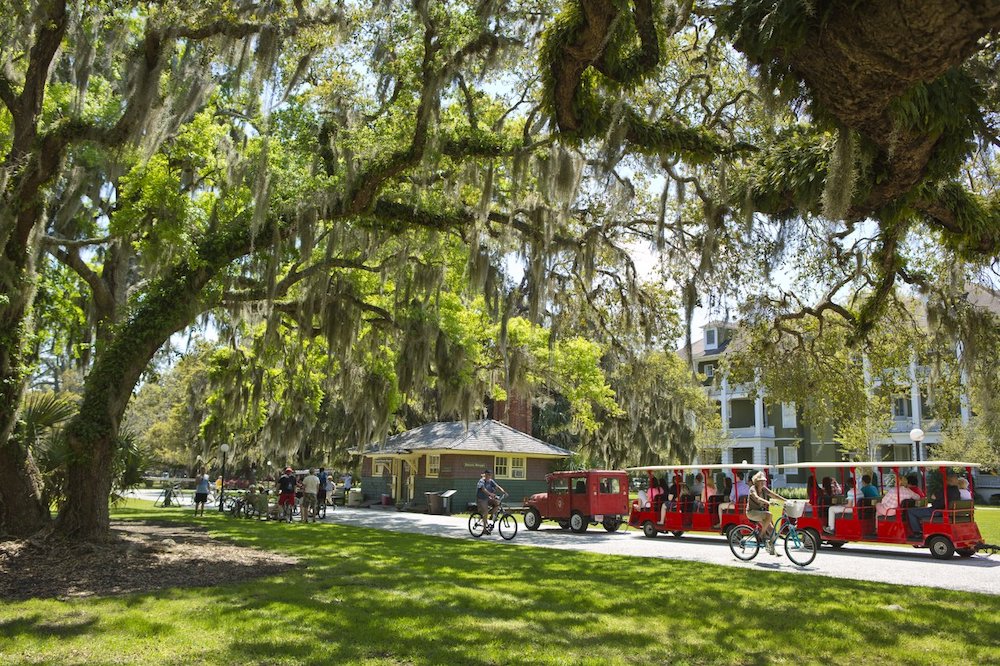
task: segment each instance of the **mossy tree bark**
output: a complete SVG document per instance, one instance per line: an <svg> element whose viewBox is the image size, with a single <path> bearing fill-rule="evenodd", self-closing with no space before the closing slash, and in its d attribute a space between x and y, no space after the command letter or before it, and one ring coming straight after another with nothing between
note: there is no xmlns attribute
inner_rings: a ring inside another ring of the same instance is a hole
<svg viewBox="0 0 1000 666"><path fill-rule="evenodd" d="M196 316L212 306L203 292L221 268L250 251L255 236L248 224L212 234L201 242L195 259L179 263L146 290L121 324L109 328L109 340L95 359L95 363L85 382L83 400L78 414L67 427L67 437L71 453L68 464L67 499L57 519L56 528L66 536L83 540L100 540L106 537L109 527L109 499L112 483L112 468L121 421L133 389L156 352L174 333L191 324ZM258 233L267 238L272 231L267 226Z"/></svg>
<svg viewBox="0 0 1000 666"><path fill-rule="evenodd" d="M23 86L18 93L5 75L0 75L0 99L10 114L12 123L11 147L0 170L0 276L0 529L16 535L26 535L45 527L49 521L48 507L42 502L40 476L29 450L17 439L16 426L28 374L27 343L32 333L30 313L36 290L35 260L38 252L36 228L44 213L44 188L61 165L65 144L54 134L39 136L38 124L44 100L48 72L66 31L68 19L66 3L55 0L38 7L45 17L30 53Z"/></svg>

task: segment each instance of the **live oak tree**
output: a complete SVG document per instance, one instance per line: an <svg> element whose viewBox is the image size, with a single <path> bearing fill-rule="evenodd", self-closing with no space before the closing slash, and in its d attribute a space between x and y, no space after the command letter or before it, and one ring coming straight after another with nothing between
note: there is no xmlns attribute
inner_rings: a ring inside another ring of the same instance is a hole
<svg viewBox="0 0 1000 666"><path fill-rule="evenodd" d="M996 45L1000 3L989 0L869 3L738 0L706 3L639 0L444 4L428 1L329 8L325 3L186 2L167 8L145 3L66 2L15 3L3 16L0 137L3 148L0 281L0 485L5 529L24 533L44 524L48 514L16 427L21 393L31 369L32 302L40 251L77 272L89 287L94 346L79 416L68 426L74 457L61 529L82 537L100 536L107 527L108 462L125 406L140 375L165 340L207 312L250 313L271 328L288 316L302 329L315 328L338 350L363 318L379 318L370 303L359 303L347 270L414 287L416 302L433 291L441 273L399 248L388 262L374 252L415 229L453 235L464 243L470 276L501 324L520 313L558 328L570 302L592 303L595 291L617 292L622 309L645 309L626 247L639 240L659 247L688 314L702 300L745 304L751 321L838 317L852 346L873 334L904 283L927 294L941 331L964 338L967 364L987 358L996 322L959 298L996 256ZM962 279L942 280L928 258L955 267ZM512 256L526 269L520 278L508 270Z"/></svg>

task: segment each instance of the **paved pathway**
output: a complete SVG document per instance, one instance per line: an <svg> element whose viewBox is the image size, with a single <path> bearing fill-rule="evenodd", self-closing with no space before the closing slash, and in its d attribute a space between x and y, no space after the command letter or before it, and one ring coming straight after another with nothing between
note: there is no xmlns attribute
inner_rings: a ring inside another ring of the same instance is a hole
<svg viewBox="0 0 1000 666"><path fill-rule="evenodd" d="M519 517L519 529L514 540L504 543L497 534L485 537L506 546L526 545L620 555L696 561L728 566L771 570L916 586L927 586L1000 595L1000 555L991 556L977 555L968 559L955 558L946 562L933 559L927 550L889 546L848 544L840 550L823 547L812 564L803 569L792 564L784 557L772 557L762 550L751 563L740 562L732 555L721 536L689 533L680 538L661 535L654 539L645 538L639 530L629 529L610 534L599 527L592 527L581 536L560 529L553 523L545 521L537 532L527 531ZM437 516L378 509L337 507L335 511L329 512L324 522L433 535L450 538L473 539L467 528L468 515ZM134 496L154 500L160 491L140 490L132 492Z"/></svg>
<svg viewBox="0 0 1000 666"><path fill-rule="evenodd" d="M792 564L784 557L773 557L763 551L750 563L739 562L731 553L721 536L685 534L682 538L661 535L654 539L645 538L639 530L629 529L610 534L600 527L591 527L586 533L578 535L558 528L554 523L544 522L537 532L528 531L519 520L519 529L514 540L504 543L497 534L483 537L507 546L526 545L620 555L696 561L729 566L781 571L914 586L927 586L1000 595L1000 556L987 557L980 554L966 560L956 557L946 562L933 559L927 549L913 549L890 546L850 544L839 550L823 546L812 564L803 569ZM339 507L328 515L325 522L434 535L460 539L473 539L467 528L468 515L436 516L382 510Z"/></svg>

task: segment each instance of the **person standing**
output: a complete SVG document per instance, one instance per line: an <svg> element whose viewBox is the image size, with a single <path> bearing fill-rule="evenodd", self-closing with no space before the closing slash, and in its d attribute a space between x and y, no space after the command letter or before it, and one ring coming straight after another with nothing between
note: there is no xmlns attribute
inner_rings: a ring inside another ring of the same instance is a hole
<svg viewBox="0 0 1000 666"><path fill-rule="evenodd" d="M315 469L310 468L307 475L302 480L302 489L303 493L302 497L301 516L302 522L306 523L310 522L311 517L314 523L316 521L318 493L320 486L320 479L315 473Z"/></svg>
<svg viewBox="0 0 1000 666"><path fill-rule="evenodd" d="M280 517L291 522L295 501L296 479L294 472L289 466L280 477L277 482L279 492L278 503Z"/></svg>
<svg viewBox="0 0 1000 666"><path fill-rule="evenodd" d="M210 488L210 483L208 473L199 476L199 479L196 487L194 503L195 509L195 516L204 515L205 504L207 500Z"/></svg>
<svg viewBox="0 0 1000 666"><path fill-rule="evenodd" d="M329 476L324 467L320 467L317 475L319 479L319 488L317 494L317 514L319 508L326 505L328 494L328 480Z"/></svg>

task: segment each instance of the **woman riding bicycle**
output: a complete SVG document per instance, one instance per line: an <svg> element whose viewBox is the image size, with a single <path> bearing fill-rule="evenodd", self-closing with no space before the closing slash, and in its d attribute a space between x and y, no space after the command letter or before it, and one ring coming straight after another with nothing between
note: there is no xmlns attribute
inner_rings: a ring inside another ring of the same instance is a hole
<svg viewBox="0 0 1000 666"><path fill-rule="evenodd" d="M771 495L785 502L785 498L775 493L766 487L767 477L765 472L759 471L752 478L752 483L747 498L747 517L760 525L760 533L769 554L776 555L773 543L770 538L771 534L773 518L769 508L772 502L767 497Z"/></svg>

